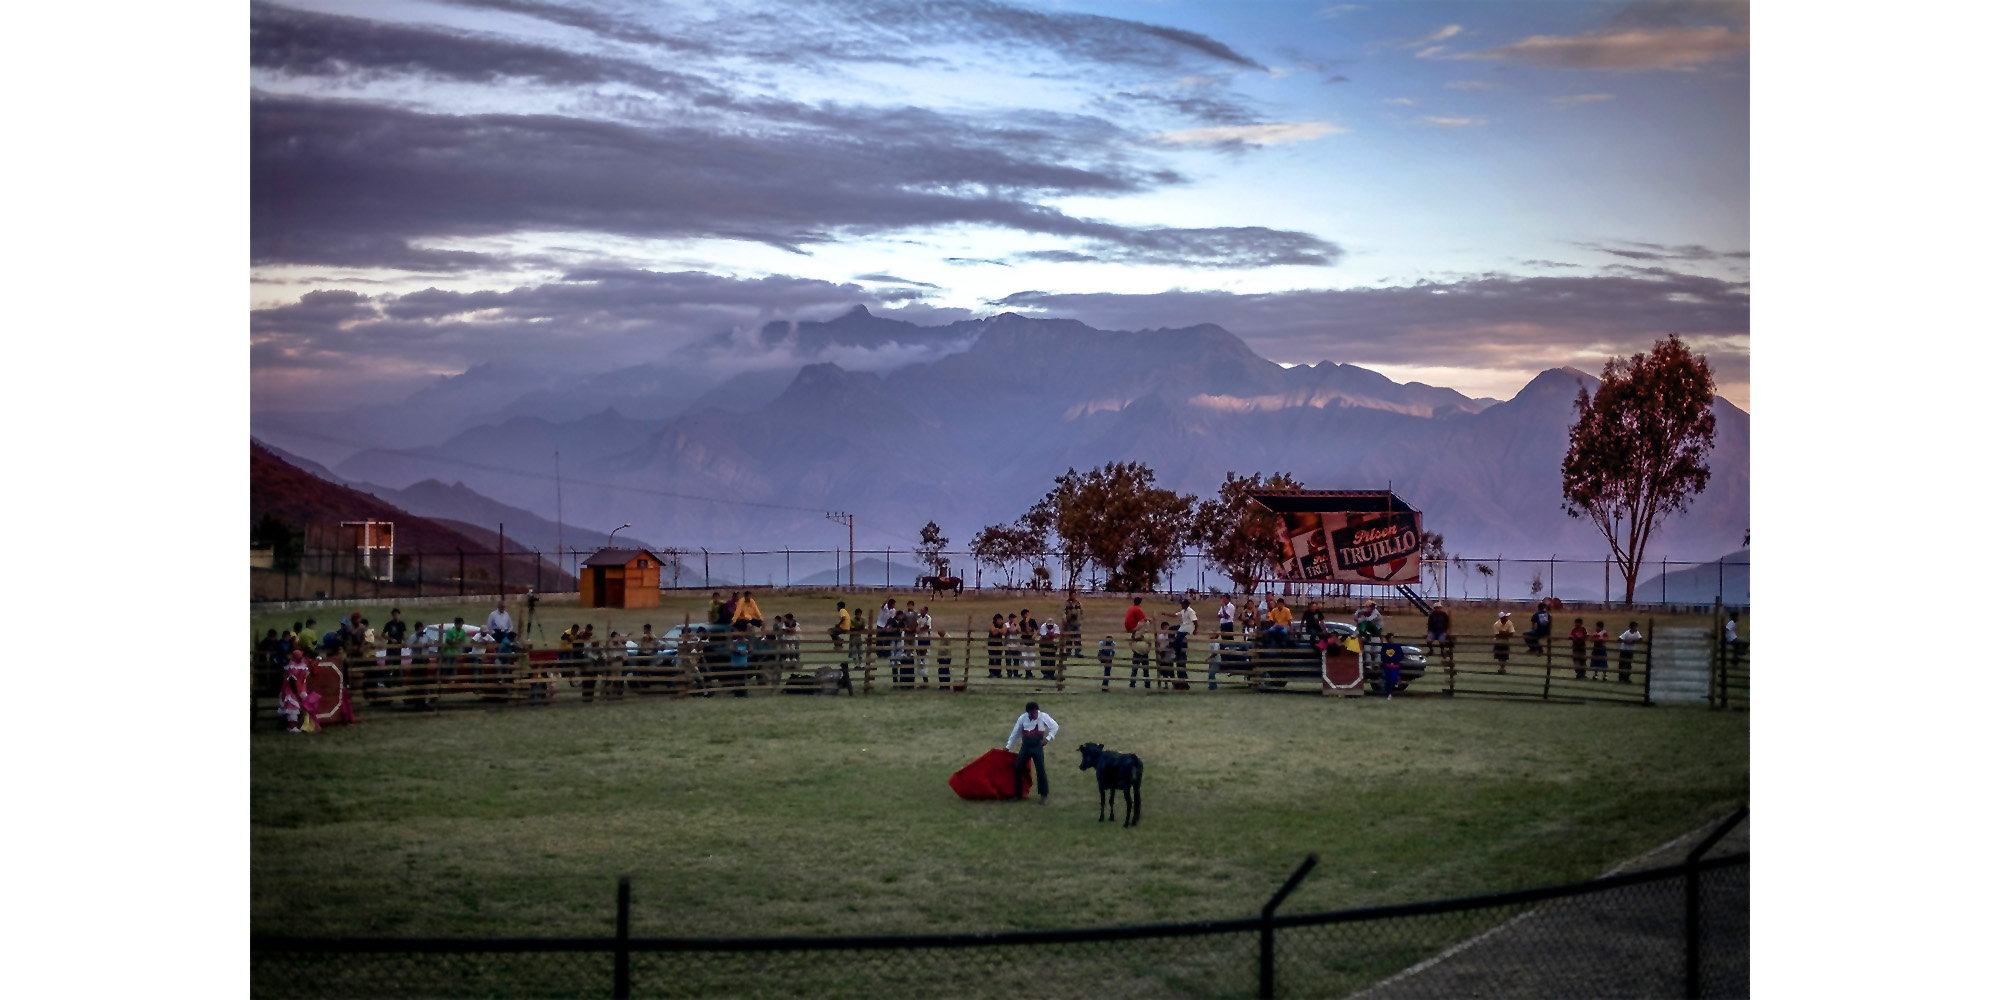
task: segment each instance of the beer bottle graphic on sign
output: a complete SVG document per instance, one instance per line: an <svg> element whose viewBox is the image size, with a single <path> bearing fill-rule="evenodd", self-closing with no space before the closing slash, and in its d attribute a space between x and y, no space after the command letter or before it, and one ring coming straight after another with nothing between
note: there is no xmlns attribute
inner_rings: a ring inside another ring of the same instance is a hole
<svg viewBox="0 0 2000 1000"><path fill-rule="evenodd" d="M1304 575L1306 579L1325 579L1331 575L1331 567L1326 532L1318 524L1306 536L1307 546L1303 557Z"/></svg>
<svg viewBox="0 0 2000 1000"><path fill-rule="evenodd" d="M1311 564L1313 549L1312 538L1323 537L1321 515L1315 512L1287 512L1284 516L1286 529L1285 566L1286 575L1296 579L1310 579L1315 577L1315 573L1324 574L1326 565L1324 541L1318 547L1320 568L1315 572Z"/></svg>

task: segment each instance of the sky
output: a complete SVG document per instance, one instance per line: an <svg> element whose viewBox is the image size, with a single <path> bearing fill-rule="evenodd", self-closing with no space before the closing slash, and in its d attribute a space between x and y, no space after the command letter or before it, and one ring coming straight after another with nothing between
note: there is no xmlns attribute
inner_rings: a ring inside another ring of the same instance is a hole
<svg viewBox="0 0 2000 1000"><path fill-rule="evenodd" d="M583 372L658 361L692 340L777 319L827 319L855 306L927 324L1011 311L1127 330L1217 322L1278 363L1342 362L1503 399L1545 368L1570 365L1590 371L1676 332L1709 356L1722 396L1749 406L1749 8L1713 2L1095 3L599 3L528 0L371 1L250 5L251 405L263 412L397 399L433 379L491 360Z"/></svg>

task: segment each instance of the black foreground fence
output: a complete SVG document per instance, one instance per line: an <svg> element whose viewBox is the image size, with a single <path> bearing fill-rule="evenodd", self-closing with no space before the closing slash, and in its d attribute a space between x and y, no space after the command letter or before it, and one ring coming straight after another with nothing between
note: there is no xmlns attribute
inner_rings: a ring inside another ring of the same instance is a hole
<svg viewBox="0 0 2000 1000"><path fill-rule="evenodd" d="M253 936L251 946L252 997L839 997L844 996L1343 997L1390 998L1523 997L1747 997L1749 993L1749 853L1705 857L1749 813L1746 806L1718 825L1681 863L1577 883L1470 898L1281 917L1275 909L1318 860L1309 857L1257 916L1225 921L1076 930L888 937L690 939L629 937L630 880L619 882L616 935L609 938L423 939L318 939Z"/></svg>

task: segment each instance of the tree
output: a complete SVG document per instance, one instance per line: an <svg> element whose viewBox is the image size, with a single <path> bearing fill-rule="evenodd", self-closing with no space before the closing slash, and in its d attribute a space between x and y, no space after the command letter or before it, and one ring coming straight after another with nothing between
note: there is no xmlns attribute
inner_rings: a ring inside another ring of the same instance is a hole
<svg viewBox="0 0 2000 1000"><path fill-rule="evenodd" d="M1113 462L1084 473L1069 468L1048 494L1017 522L1019 530L1045 540L1051 532L1056 538L1065 588L1074 587L1085 566L1092 562L1106 569L1108 589L1153 590L1166 567L1178 557L1192 527L1195 498L1155 487L1151 469L1139 462Z"/></svg>
<svg viewBox="0 0 2000 1000"><path fill-rule="evenodd" d="M1492 567L1484 563L1478 563L1474 565L1476 570L1482 577L1489 578L1484 582L1490 585L1494 572ZM1492 598L1492 593L1489 585L1484 592L1488 598Z"/></svg>
<svg viewBox="0 0 2000 1000"><path fill-rule="evenodd" d="M1705 357L1691 351L1675 334L1645 354L1607 361L1596 395L1581 389L1576 402L1579 417L1570 430L1570 446L1562 466L1565 512L1572 517L1588 517L1609 543L1625 584L1625 603L1630 605L1649 538L1662 519L1684 509L1705 487L1711 473L1704 461L1714 442L1713 378Z"/></svg>
<svg viewBox="0 0 2000 1000"><path fill-rule="evenodd" d="M1447 558L1442 533L1423 530L1419 535L1422 566L1432 575L1432 587L1442 599L1447 596L1444 592L1444 579Z"/></svg>
<svg viewBox="0 0 2000 1000"><path fill-rule="evenodd" d="M298 570L304 551L304 534L293 531L288 522L266 512L252 528L252 545L267 546L273 550L273 569L279 572L289 573Z"/></svg>
<svg viewBox="0 0 2000 1000"><path fill-rule="evenodd" d="M1228 575L1238 592L1253 593L1257 583L1274 575L1284 552L1280 534L1281 518L1250 498L1252 492L1303 488L1285 472L1274 473L1267 479L1257 473L1243 479L1228 471L1215 499L1202 501L1195 512L1196 538L1209 561Z"/></svg>
<svg viewBox="0 0 2000 1000"><path fill-rule="evenodd" d="M950 562L941 554L949 541L935 521L930 521L921 529L919 543L914 552L934 576L944 576Z"/></svg>
<svg viewBox="0 0 2000 1000"><path fill-rule="evenodd" d="M1532 573L1529 588L1532 597L1539 598L1543 591L1545 586L1541 570L1537 569Z"/></svg>
<svg viewBox="0 0 2000 1000"><path fill-rule="evenodd" d="M992 525L983 529L975 536L970 549L976 563L992 568L1003 577L1004 585L1010 588L1014 586L1013 569L1018 563L1036 556L1042 549L1041 538L1017 526Z"/></svg>

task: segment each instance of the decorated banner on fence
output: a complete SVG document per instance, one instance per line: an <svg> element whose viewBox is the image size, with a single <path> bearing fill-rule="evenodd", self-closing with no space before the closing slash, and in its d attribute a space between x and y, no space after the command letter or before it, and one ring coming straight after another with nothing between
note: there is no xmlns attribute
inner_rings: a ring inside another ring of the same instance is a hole
<svg viewBox="0 0 2000 1000"><path fill-rule="evenodd" d="M1253 495L1256 500L1279 515L1278 536L1282 553L1277 573L1281 580L1373 584L1416 584L1421 566L1421 514L1386 491L1301 491Z"/></svg>

